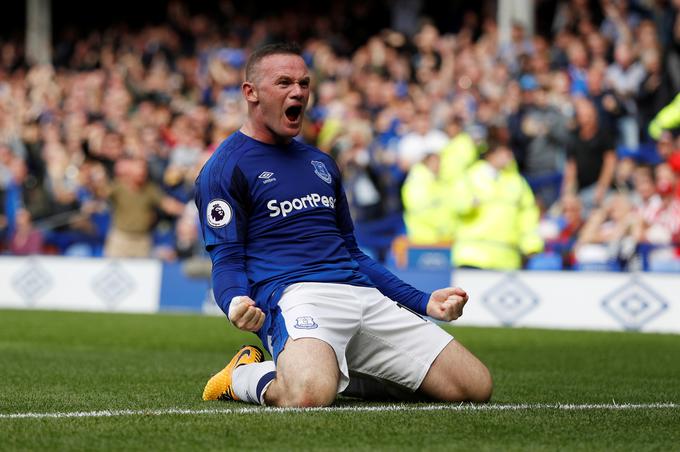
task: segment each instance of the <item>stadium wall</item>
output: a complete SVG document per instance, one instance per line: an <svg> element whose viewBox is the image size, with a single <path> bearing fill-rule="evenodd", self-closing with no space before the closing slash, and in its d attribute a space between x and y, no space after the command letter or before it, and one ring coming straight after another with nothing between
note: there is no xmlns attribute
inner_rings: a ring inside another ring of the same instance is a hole
<svg viewBox="0 0 680 452"><path fill-rule="evenodd" d="M680 280L679 275L648 273L562 272L514 272L510 273L463 270L451 272L447 270L395 269L397 276L424 290L432 290L450 283L464 287L470 295L471 301L466 307L465 316L455 323L463 325L531 327L567 329L620 330L680 333ZM149 313L164 311L183 311L222 315L214 302L208 278L190 278L185 275L180 264L165 264L155 260L69 258L41 256L37 257L0 257L0 308Z"/></svg>

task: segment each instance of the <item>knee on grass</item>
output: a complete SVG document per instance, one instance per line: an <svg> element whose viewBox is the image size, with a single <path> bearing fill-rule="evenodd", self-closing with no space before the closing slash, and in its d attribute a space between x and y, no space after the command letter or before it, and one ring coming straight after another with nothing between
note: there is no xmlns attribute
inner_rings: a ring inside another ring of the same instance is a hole
<svg viewBox="0 0 680 452"><path fill-rule="evenodd" d="M462 381L458 380L452 380L446 395L447 401L461 401L479 403L485 403L490 400L493 390L493 382L489 371L483 364L479 369L475 369L475 371L470 373L466 379Z"/></svg>
<svg viewBox="0 0 680 452"><path fill-rule="evenodd" d="M284 403L285 406L298 407L323 407L331 405L335 400L337 392L337 383L329 379L317 378L310 376L302 376L289 387L289 394Z"/></svg>

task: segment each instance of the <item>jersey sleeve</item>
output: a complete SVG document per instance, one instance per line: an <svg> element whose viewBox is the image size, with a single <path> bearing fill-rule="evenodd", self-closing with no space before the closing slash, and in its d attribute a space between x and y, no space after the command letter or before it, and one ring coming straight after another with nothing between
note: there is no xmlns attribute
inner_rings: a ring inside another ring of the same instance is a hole
<svg viewBox="0 0 680 452"><path fill-rule="evenodd" d="M205 167L197 179L196 200L205 247L210 253L212 263L212 277L213 289L216 301L226 315L228 312L232 297L251 294L245 266L245 246L247 234L248 185L244 175L238 167L215 169L216 161Z"/></svg>
<svg viewBox="0 0 680 452"><path fill-rule="evenodd" d="M421 291L406 283L390 272L383 266L372 259L360 250L354 234L354 228L347 200L337 167L333 164L336 173L334 179L336 183L336 211L337 223L345 243L346 247L354 261L358 264L359 270L369 278L382 293L391 299L425 316L430 294Z"/></svg>
<svg viewBox="0 0 680 452"><path fill-rule="evenodd" d="M199 214L201 229L206 249L210 251L213 246L224 243L233 243L245 240L247 228L247 209L249 201L247 181L238 166L223 168L217 161L205 167L201 172L196 182L196 192L195 199Z"/></svg>

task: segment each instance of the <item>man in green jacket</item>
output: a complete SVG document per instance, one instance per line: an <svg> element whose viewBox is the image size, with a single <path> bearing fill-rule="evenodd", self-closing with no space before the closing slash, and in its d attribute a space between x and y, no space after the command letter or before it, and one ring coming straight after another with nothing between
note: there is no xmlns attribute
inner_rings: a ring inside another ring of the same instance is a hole
<svg viewBox="0 0 680 452"><path fill-rule="evenodd" d="M515 270L522 267L522 257L543 251L543 242L537 232L539 213L533 194L527 182L519 173L511 151L502 133L496 129L492 129L487 140L488 146L481 159L472 165L455 185L451 198L454 209L458 216L455 239L453 246L452 258L455 266L502 270Z"/></svg>
<svg viewBox="0 0 680 452"><path fill-rule="evenodd" d="M431 152L420 162L414 165L410 170L402 188L402 197L404 208L404 219L407 229L407 235L410 243L416 245L449 245L452 238L454 226L454 219L446 200L450 195L447 191L448 186L439 178L440 162L440 155Z"/></svg>

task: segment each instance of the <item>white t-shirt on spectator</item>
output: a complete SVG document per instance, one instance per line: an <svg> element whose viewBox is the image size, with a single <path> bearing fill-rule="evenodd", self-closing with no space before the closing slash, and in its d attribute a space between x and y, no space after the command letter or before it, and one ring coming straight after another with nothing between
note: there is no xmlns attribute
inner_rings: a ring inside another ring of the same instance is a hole
<svg viewBox="0 0 680 452"><path fill-rule="evenodd" d="M410 167L419 162L429 153L439 153L445 147L449 140L448 136L444 132L437 129L432 129L427 134L422 135L415 132L411 132L402 137L398 145L399 160L404 164Z"/></svg>

